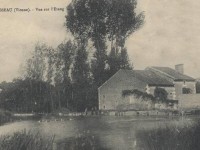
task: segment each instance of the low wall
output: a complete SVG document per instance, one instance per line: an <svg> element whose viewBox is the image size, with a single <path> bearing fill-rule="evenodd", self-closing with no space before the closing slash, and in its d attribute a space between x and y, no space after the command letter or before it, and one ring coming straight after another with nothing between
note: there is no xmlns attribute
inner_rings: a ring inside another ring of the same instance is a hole
<svg viewBox="0 0 200 150"><path fill-rule="evenodd" d="M178 96L179 104L179 108L182 109L196 109L196 108L200 109L200 94L183 94Z"/></svg>

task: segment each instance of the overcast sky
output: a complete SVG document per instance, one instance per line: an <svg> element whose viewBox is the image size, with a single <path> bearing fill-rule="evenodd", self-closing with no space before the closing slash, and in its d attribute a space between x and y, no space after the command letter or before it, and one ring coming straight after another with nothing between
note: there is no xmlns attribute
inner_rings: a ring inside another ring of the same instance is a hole
<svg viewBox="0 0 200 150"><path fill-rule="evenodd" d="M200 77L200 32L200 3L195 0L175 0L171 1L167 0L139 0L138 5L138 10L145 12L145 23L143 27L132 35L127 41L126 44L129 53L130 59L134 65L135 69L143 69L148 66L168 66L174 68L175 64L183 63L185 66L185 73L193 77ZM69 2L69 0L34 0L30 1L24 0L0 0L0 8L29 8L33 11L27 12L15 12L17 13L0 12L0 82L5 80L10 81L15 77L19 76L19 70L20 64L22 64L32 50L35 43L39 41L45 42L54 47L66 39L70 39L64 26L66 11L62 12L63 11L37 12L34 8L51 8L49 7L65 8Z"/></svg>

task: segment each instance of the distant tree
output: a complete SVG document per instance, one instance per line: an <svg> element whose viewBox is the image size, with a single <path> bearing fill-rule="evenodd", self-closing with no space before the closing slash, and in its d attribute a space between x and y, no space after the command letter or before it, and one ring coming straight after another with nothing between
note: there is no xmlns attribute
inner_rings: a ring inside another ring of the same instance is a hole
<svg viewBox="0 0 200 150"><path fill-rule="evenodd" d="M117 52L116 52L115 48L112 48L108 56L108 60L109 70L109 77L110 77L117 72L120 68L120 54Z"/></svg>
<svg viewBox="0 0 200 150"><path fill-rule="evenodd" d="M55 72L54 79L55 89L58 105L59 108L61 108L61 96L62 86L61 86L63 81L62 66L61 56L59 52L56 53L55 62Z"/></svg>
<svg viewBox="0 0 200 150"><path fill-rule="evenodd" d="M124 48L124 45L127 37L128 37L134 32L142 26L144 22L144 14L142 13L136 14L135 10L137 5L137 0L111 0L107 2L109 3L107 6L107 22L106 20L108 31L108 36L111 41L111 47L114 47L114 40L115 42L115 47L117 51L120 49Z"/></svg>
<svg viewBox="0 0 200 150"><path fill-rule="evenodd" d="M105 43L100 41L98 44L101 45L101 44L104 46L99 46L102 48L97 48L93 55L94 59L92 61L91 66L91 70L93 75L94 81L97 86L99 86L104 82L107 80L106 71L106 67L107 57Z"/></svg>
<svg viewBox="0 0 200 150"><path fill-rule="evenodd" d="M26 72L25 77L28 78L34 79L37 80L44 80L44 74L46 69L45 60L45 55L44 51L46 51L46 47L47 48L45 44L37 43L35 46L35 48L32 54L32 57L31 58L27 60L26 68Z"/></svg>
<svg viewBox="0 0 200 150"><path fill-rule="evenodd" d="M43 92L44 92L42 88L44 80L45 80L45 75L46 71L47 71L45 58L46 56L45 51L46 53L47 45L42 43L41 43L37 42L39 43L36 43L34 50L32 53L31 58L29 58L26 62L24 81L27 81L28 85L29 83L30 91L31 95L36 94L37 96L37 100L35 96L34 97L32 96L29 97L29 102L30 100L33 105L36 100L38 104L43 101ZM35 83L37 82L38 84Z"/></svg>
<svg viewBox="0 0 200 150"><path fill-rule="evenodd" d="M157 100L162 101L166 101L167 99L168 94L166 90L164 88L156 87L154 91L154 96Z"/></svg>
<svg viewBox="0 0 200 150"><path fill-rule="evenodd" d="M75 104L74 104L78 112L79 111L83 111L85 108L88 102L88 89L90 85L90 73L88 59L88 55L86 50L84 46L80 44L77 51L74 62L72 71L73 87L73 99Z"/></svg>
<svg viewBox="0 0 200 150"><path fill-rule="evenodd" d="M71 99L71 96L72 88L70 76L69 76L73 60L76 49L76 47L70 40L65 43L60 44L58 47L59 58L61 62L61 70L60 70L62 74L62 83L60 83L61 89L60 93L62 106L69 107L69 103Z"/></svg>
<svg viewBox="0 0 200 150"><path fill-rule="evenodd" d="M128 52L127 54L127 50L128 49L124 48L121 50L120 57L120 68L123 69L132 69L132 67L129 61Z"/></svg>
<svg viewBox="0 0 200 150"><path fill-rule="evenodd" d="M51 84L52 84L53 80L54 67L55 61L55 53L56 53L54 49L51 47L46 47L45 51L44 49L45 57L47 60L47 71L46 78L48 83Z"/></svg>
<svg viewBox="0 0 200 150"><path fill-rule="evenodd" d="M61 107L69 107L69 104L71 100L71 97L72 87L70 75L72 63L74 59L74 55L76 50L76 46L70 40L57 46L57 51L55 55L55 73L54 80L57 97L58 106L61 110Z"/></svg>
<svg viewBox="0 0 200 150"><path fill-rule="evenodd" d="M54 95L53 86L52 87L53 81L54 70L55 60L55 53L56 53L54 49L51 47L46 47L45 52L44 50L45 56L45 57L47 60L47 73L46 77L47 79L46 81L48 85L47 89L48 87L47 99L51 101L51 110L53 111L55 106L54 106L55 104L53 96Z"/></svg>
<svg viewBox="0 0 200 150"><path fill-rule="evenodd" d="M47 97L47 93L49 93L48 88L49 85L45 82L43 81L39 81L34 79L30 79L26 78L28 79L16 79L11 82L7 83L7 86L3 88L2 92L0 93L1 105L2 108L15 112L51 112L50 101L48 101ZM39 87L41 87L41 91L39 91ZM32 84L29 83L31 82Z"/></svg>

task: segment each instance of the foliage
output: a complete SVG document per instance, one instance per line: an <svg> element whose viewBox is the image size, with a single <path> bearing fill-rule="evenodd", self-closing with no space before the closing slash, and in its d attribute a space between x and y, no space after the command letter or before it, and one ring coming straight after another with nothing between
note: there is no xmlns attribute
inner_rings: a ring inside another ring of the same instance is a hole
<svg viewBox="0 0 200 150"><path fill-rule="evenodd" d="M76 110L81 111L79 110L84 111L85 107L86 109L86 104L88 103L88 99L89 95L88 96L88 91L90 84L90 78L89 65L87 61L87 59L88 55L86 51L83 47L79 47L74 62L73 68L72 71L73 89L73 98L74 104L76 108Z"/></svg>
<svg viewBox="0 0 200 150"><path fill-rule="evenodd" d="M72 77L74 84L76 84L80 86L86 86L89 82L90 73L89 72L89 65L87 61L87 54L86 50L80 49L78 49L74 64L72 71Z"/></svg>
<svg viewBox="0 0 200 150"><path fill-rule="evenodd" d="M100 0L96 1L92 0L76 0L71 2L67 8L68 15L66 17L66 27L72 34L75 38L82 39L85 41L91 40L96 51L94 53L94 59L92 62L92 73L94 78L94 82L98 87L117 71L121 68L125 69L130 68L127 52L124 46L126 40L129 36L143 25L144 21L144 13L135 14L135 9L137 4L136 0L121 0L123 1L115 0L109 0L111 1L104 0ZM110 49L111 53L107 60L106 53L107 46L106 45L109 39L111 47ZM106 63L107 61L111 71L106 71ZM112 52L115 51L115 54ZM101 74L101 76L98 75Z"/></svg>
<svg viewBox="0 0 200 150"><path fill-rule="evenodd" d="M39 133L35 134L30 131L28 133L25 129L24 131L14 133L13 135L9 135L1 136L0 141L0 150L53 150L53 146L54 136L48 139L49 138L45 138L41 135Z"/></svg>
<svg viewBox="0 0 200 150"><path fill-rule="evenodd" d="M43 43L37 42L30 58L26 60L24 76L9 83L1 83L4 88L0 94L1 106L12 111L21 112L52 112L63 107L65 107L70 110L84 111L85 108L98 107L98 87L103 84L106 80L120 69L132 69L129 60L127 50L125 47L125 41L129 36L143 25L144 21L144 14L142 13L136 14L135 10L137 4L136 0L125 0L121 1L115 0L97 0L74 0L67 6L66 27L74 37L74 41L63 42L54 48ZM88 57L89 46L92 47L92 58ZM110 56L107 55L107 51L110 51Z"/></svg>
<svg viewBox="0 0 200 150"><path fill-rule="evenodd" d="M129 58L128 55L126 47L125 49L124 47L121 51L120 55L121 55L120 59L121 57L120 62L120 68L123 69L130 69L128 70L132 69L132 67L129 62Z"/></svg>
<svg viewBox="0 0 200 150"><path fill-rule="evenodd" d="M29 78L37 80L43 80L44 78L44 72L46 68L45 63L45 59L44 55L45 57L44 51L46 51L47 46L45 44L37 43L35 46L34 52L32 53L32 57L27 60L26 69L25 78Z"/></svg>
<svg viewBox="0 0 200 150"><path fill-rule="evenodd" d="M119 41L122 42L117 44L121 46L124 44L126 38L130 35L135 31L140 28L143 23L144 19L143 13L136 15L135 10L137 4L136 0L121 0L123 1L113 0L108 1L106 0L93 1L89 0L76 0L71 2L67 8L68 15L66 17L66 26L75 37L80 36L84 36L87 38L91 38L93 42L96 39L103 39L107 35L112 42L116 40L117 43Z"/></svg>
<svg viewBox="0 0 200 150"><path fill-rule="evenodd" d="M118 52L117 54L115 48L112 48L108 57L109 72L109 76L111 77L113 75L120 69L120 58Z"/></svg>
<svg viewBox="0 0 200 150"><path fill-rule="evenodd" d="M153 101L155 98L153 97L154 96L145 92L142 92L136 89L133 90L126 90L122 91L122 96L124 97L132 95L135 95L137 99L138 98L141 98L145 100L147 100L148 99Z"/></svg>
<svg viewBox="0 0 200 150"><path fill-rule="evenodd" d="M62 43L59 45L57 49L58 49L56 60L56 65L55 63L56 68L55 85L57 96L59 103L59 107L63 106L69 108L71 104L71 100L72 86L70 75L70 69L73 63L75 53L76 49L76 45L70 41L65 42L67 43Z"/></svg>
<svg viewBox="0 0 200 150"><path fill-rule="evenodd" d="M166 101L167 99L168 94L166 90L163 88L156 87L154 91L154 97L159 101Z"/></svg>
<svg viewBox="0 0 200 150"><path fill-rule="evenodd" d="M4 88L3 89L0 95L1 102L1 106L6 109L11 111L18 112L49 112L51 111L50 102L48 98L49 88L48 88L50 85L43 81L39 81L31 79L27 79L23 80L21 79L17 79L10 83L6 83L9 84Z"/></svg>
<svg viewBox="0 0 200 150"><path fill-rule="evenodd" d="M193 91L189 88L184 87L183 89L182 87L182 93L185 94L191 94L192 92Z"/></svg>

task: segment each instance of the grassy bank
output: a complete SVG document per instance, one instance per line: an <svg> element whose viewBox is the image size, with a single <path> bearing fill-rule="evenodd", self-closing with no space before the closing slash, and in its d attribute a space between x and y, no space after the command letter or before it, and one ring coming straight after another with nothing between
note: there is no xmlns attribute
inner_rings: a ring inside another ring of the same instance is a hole
<svg viewBox="0 0 200 150"><path fill-rule="evenodd" d="M83 132L78 134L74 137L67 138L57 142L57 148L55 149L60 150L109 150L104 147L103 146L105 145L101 145L101 143L97 136L93 135L90 134L89 131L85 131Z"/></svg>
<svg viewBox="0 0 200 150"><path fill-rule="evenodd" d="M66 139L63 141L58 143L57 145L57 149L60 150L104 150L102 149L101 149L99 143L98 145L96 139L93 138L95 137L89 136L81 136L79 137L74 137Z"/></svg>
<svg viewBox="0 0 200 150"><path fill-rule="evenodd" d="M89 134L85 132L83 133L78 134L74 137L67 138L57 142L56 144L52 144L54 143L54 136L48 138L38 133L28 132L24 130L24 131L13 133L15 134L2 136L0 138L0 150L106 150L105 148L101 147L101 145L99 141L96 137Z"/></svg>
<svg viewBox="0 0 200 150"><path fill-rule="evenodd" d="M157 129L139 131L137 135L138 139L138 144L139 150L199 150L200 148L200 143L199 145L200 137L200 122L198 122L190 126L179 127L173 126L161 127Z"/></svg>
<svg viewBox="0 0 200 150"><path fill-rule="evenodd" d="M36 134L35 134L31 132L26 132L24 129L24 131L13 133L15 134L2 136L0 138L0 150L53 150L53 145L54 137L48 138L44 137L38 133Z"/></svg>

